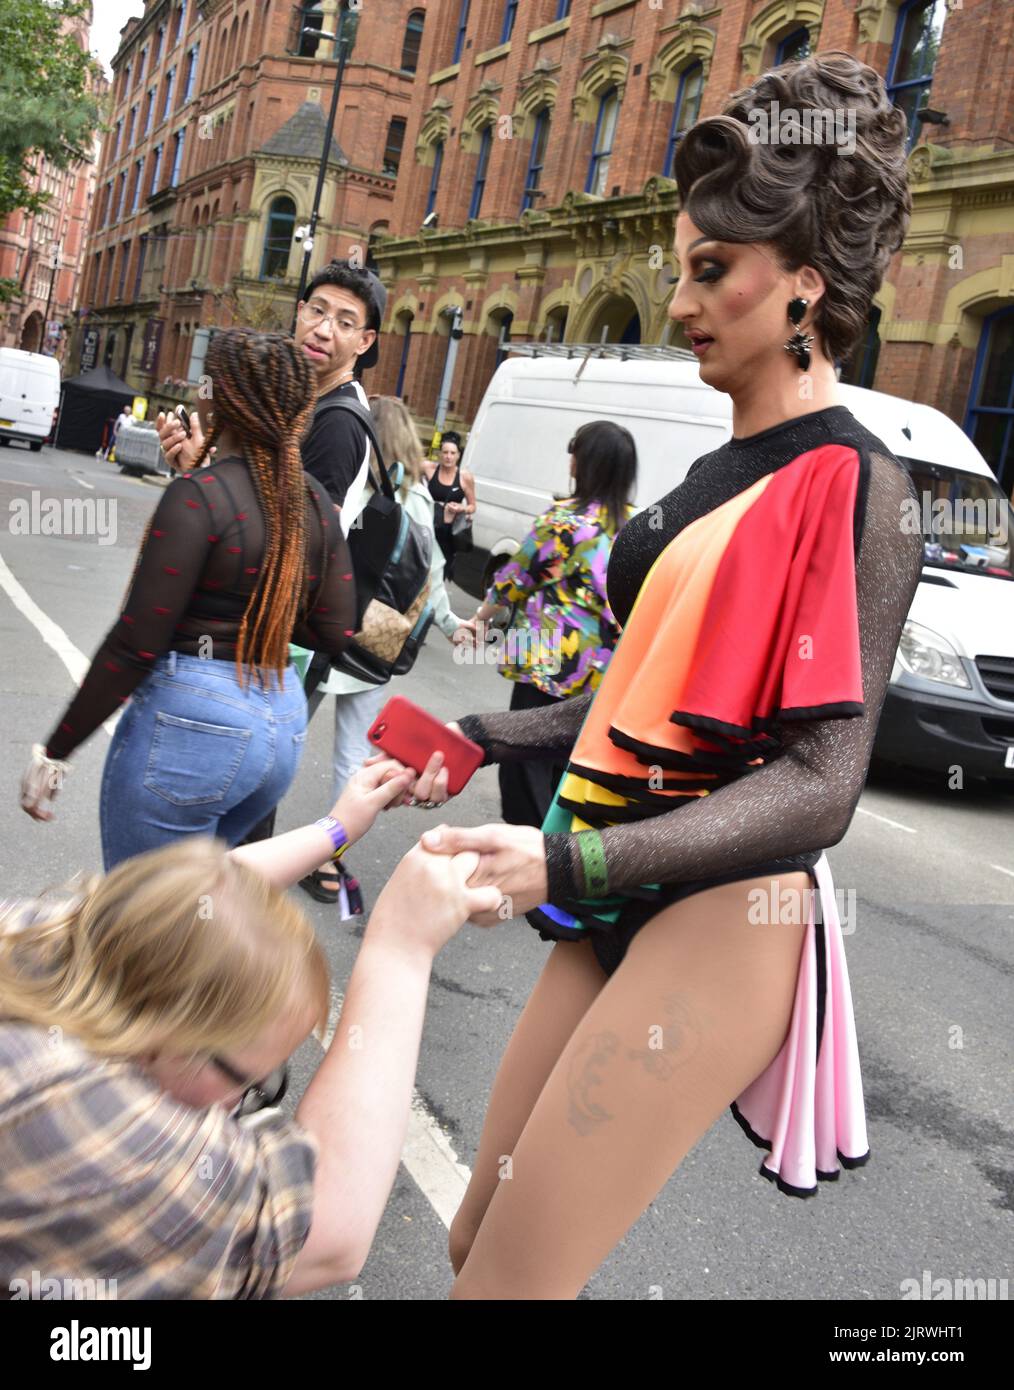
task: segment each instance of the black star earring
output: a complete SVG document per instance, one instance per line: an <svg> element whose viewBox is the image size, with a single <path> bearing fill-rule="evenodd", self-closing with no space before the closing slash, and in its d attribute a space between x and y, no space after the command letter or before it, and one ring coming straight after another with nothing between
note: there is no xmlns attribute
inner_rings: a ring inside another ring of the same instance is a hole
<svg viewBox="0 0 1014 1390"><path fill-rule="evenodd" d="M785 350L796 356L801 370L806 372L809 368L811 359L810 350L814 340L813 335L802 332L798 327L804 316L809 303L807 299L796 297L789 302L787 310L788 318L797 331L784 344Z"/></svg>

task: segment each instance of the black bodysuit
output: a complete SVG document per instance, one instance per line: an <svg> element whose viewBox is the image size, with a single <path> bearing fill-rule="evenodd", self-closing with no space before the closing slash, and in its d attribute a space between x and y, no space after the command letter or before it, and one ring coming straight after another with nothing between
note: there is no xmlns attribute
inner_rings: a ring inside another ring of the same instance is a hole
<svg viewBox="0 0 1014 1390"><path fill-rule="evenodd" d="M830 443L853 447L860 457L860 481L855 510L856 582L864 703L862 716L782 724L778 755L713 792L657 816L601 830L610 890L661 882L668 902L716 884L778 871L810 870L823 851L844 837L864 785L877 725L900 636L919 579L923 540L901 528L902 506L915 492L903 465L841 405L796 418L749 438L733 439L695 462L681 485L627 523L614 544L608 572L609 603L620 624L624 624L653 561L682 529L808 451ZM570 753L594 695L589 692L550 709L467 716L459 721L464 733L485 748L487 763ZM546 835L550 903L582 898L587 890L576 834ZM622 928L592 935L596 954L608 973L617 967L634 932L660 907L657 900L646 913L625 914Z"/></svg>

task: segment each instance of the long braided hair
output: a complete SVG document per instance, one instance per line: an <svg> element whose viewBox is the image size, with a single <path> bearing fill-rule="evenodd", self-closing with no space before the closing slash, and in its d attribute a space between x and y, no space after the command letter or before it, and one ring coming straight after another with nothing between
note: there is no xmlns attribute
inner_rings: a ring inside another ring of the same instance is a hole
<svg viewBox="0 0 1014 1390"><path fill-rule="evenodd" d="M308 582L307 551L307 492L299 446L316 402L316 384L312 367L290 337L234 328L214 334L204 362L214 391L212 424L194 468L200 467L226 426L241 438L266 525L266 544L258 582L249 599L239 631L236 654L237 676L243 686L246 666L255 671L262 685L269 670L281 677L288 662L288 644Z"/></svg>

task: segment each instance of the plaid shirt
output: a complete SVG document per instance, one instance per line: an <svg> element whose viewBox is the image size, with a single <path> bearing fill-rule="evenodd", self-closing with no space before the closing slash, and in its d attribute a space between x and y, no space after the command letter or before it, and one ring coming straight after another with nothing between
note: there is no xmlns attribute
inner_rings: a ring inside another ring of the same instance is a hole
<svg viewBox="0 0 1014 1390"><path fill-rule="evenodd" d="M118 1299L268 1299L280 1296L311 1227L316 1142L291 1120L248 1129L229 1117L221 1106L199 1111L172 1099L133 1063L97 1057L58 1030L0 1019L0 1301L25 1288L13 1280L79 1279L114 1280Z"/></svg>

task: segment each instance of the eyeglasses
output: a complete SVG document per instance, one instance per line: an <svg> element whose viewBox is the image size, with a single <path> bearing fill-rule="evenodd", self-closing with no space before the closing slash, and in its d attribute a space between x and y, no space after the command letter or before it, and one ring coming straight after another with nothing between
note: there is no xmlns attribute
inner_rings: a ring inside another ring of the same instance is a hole
<svg viewBox="0 0 1014 1390"><path fill-rule="evenodd" d="M344 313L343 318L336 314L329 314L326 310L326 306L317 301L311 301L302 306L299 312L304 322L311 326L318 326L325 322L334 327L335 331L347 334L356 331L365 331L368 326L351 320L348 316L348 311L339 311Z"/></svg>
<svg viewBox="0 0 1014 1390"><path fill-rule="evenodd" d="M214 1065L233 1083L245 1087L244 1093L233 1113L235 1117L240 1118L277 1104L286 1094L288 1087L288 1068L283 1064L262 1080L252 1082L223 1058L216 1055L207 1059Z"/></svg>

